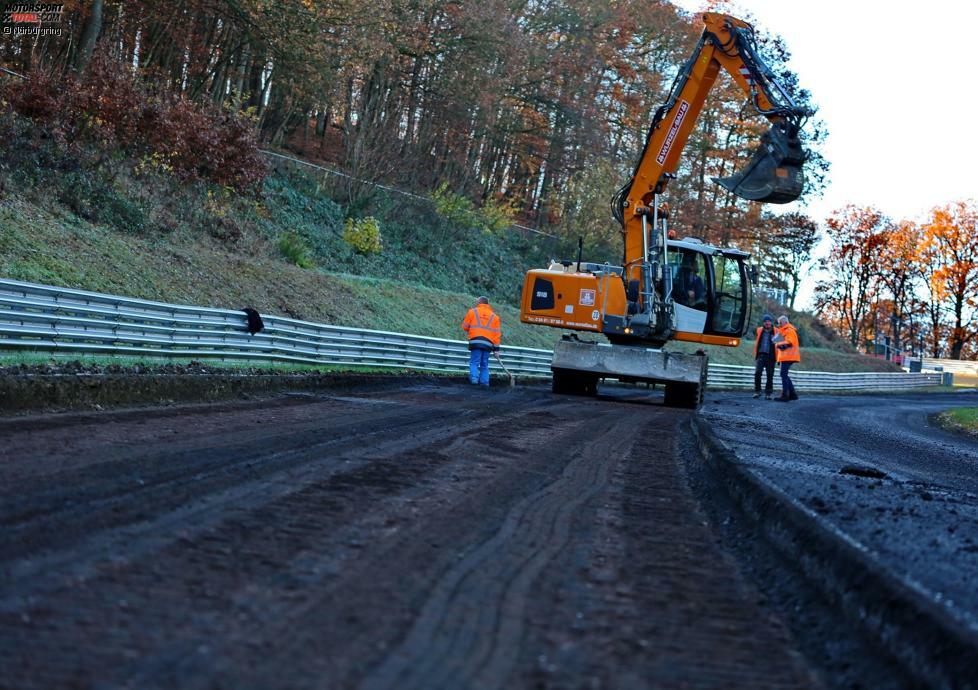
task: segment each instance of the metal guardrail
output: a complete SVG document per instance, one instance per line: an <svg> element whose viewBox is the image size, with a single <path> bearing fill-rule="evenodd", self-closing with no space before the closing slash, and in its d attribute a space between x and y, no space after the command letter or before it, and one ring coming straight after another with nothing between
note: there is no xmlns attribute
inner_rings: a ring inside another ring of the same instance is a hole
<svg viewBox="0 0 978 690"><path fill-rule="evenodd" d="M373 330L339 327L262 314L265 330L251 336L247 331L247 319L243 311L184 306L0 279L0 349L155 357L208 358L323 365L352 365L375 368L392 368L454 373L466 369L469 355L466 342ZM550 350L503 346L500 354L513 374L550 377Z"/></svg>
<svg viewBox="0 0 978 690"><path fill-rule="evenodd" d="M855 391L859 390L872 391L896 390L941 385L942 377L940 373L868 372L845 372L845 373L792 370L790 374L793 383L799 391ZM724 388L753 388L754 368L750 367L718 364L711 364L709 368L708 384L713 387ZM775 381L779 383L779 377L775 371Z"/></svg>
<svg viewBox="0 0 978 690"><path fill-rule="evenodd" d="M457 373L468 370L467 342L399 333L325 325L263 314L264 331L250 336L244 312L156 302L92 292L0 279L0 349L52 353L79 353L149 357L239 360L324 365L341 365ZM883 390L939 385L941 374L867 373L834 373L794 371L791 378L800 390ZM500 353L508 369L518 375L550 378L551 350L503 346ZM714 364L709 367L708 385L725 388L752 388L754 367Z"/></svg>

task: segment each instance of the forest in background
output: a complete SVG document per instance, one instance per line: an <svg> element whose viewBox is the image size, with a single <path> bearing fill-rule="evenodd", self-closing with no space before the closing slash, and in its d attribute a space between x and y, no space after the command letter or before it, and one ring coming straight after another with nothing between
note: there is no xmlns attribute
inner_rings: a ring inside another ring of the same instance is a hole
<svg viewBox="0 0 978 690"><path fill-rule="evenodd" d="M2 81L3 108L17 117L0 122L5 141L19 143L0 166L41 162L72 176L81 167L112 181L132 172L169 175L260 198L269 166L259 147L285 149L350 176L332 178L328 189L347 217L344 238L368 253L381 251L381 229L370 214L392 202L377 182L429 197L439 214L456 225L493 232L513 221L557 237L554 250L569 252L581 236L590 255L612 259L619 250L619 230L609 217L609 196L629 175L652 117L700 31L700 20L665 2L626 0L503 1L381 0L369 4L356 0L174 0L68 0L59 15L60 35L5 37L0 44L0 64L29 78ZM822 227L803 213L772 214L729 195L710 181L743 165L765 126L729 80L721 80L704 110L668 195L678 233L753 251L763 285L785 290L791 306L811 266L811 253L824 231L833 245L823 265L832 277L817 288L817 310L857 348L886 334L896 352L908 344L956 357L974 353L975 262L967 238L974 237L974 205L963 202L935 210L926 224L893 222L872 209L841 209ZM817 110L817 105L785 66L790 53L779 37L758 33L762 54L796 99ZM808 123L807 199L822 192L829 164L818 154L827 129L817 119ZM306 249L300 238L284 237L281 251L301 266ZM84 216L99 213L82 188L69 205ZM57 144L27 161L30 140Z"/></svg>
<svg viewBox="0 0 978 690"><path fill-rule="evenodd" d="M887 348L896 353L910 351L926 356L975 359L978 345L978 203L962 200L934 208L920 221L891 219L874 207L848 206L833 213L825 222L830 245L829 255L819 263L829 276L815 287L815 306L820 316L855 347L868 343L881 355Z"/></svg>
<svg viewBox="0 0 978 690"><path fill-rule="evenodd" d="M3 42L0 59L9 68L57 81L60 94L80 89L90 96L76 108L84 118L100 102L102 124L137 111L139 98L121 86L127 75L137 76L154 105L146 122L121 126L120 138L170 139L172 145L150 145L156 163L242 187L260 179L260 162L247 159L242 131L216 131L209 142L193 141L206 124L182 104L187 101L223 120L224 130L239 121L249 122L258 143L289 148L310 160L324 162L355 178L337 187L338 200L353 216L368 208L378 191L368 183L381 182L424 194L445 190L526 225L557 235L570 247L582 236L590 253L613 257L620 250L619 231L608 212L610 195L630 174L652 117L701 30L701 21L666 2L643 0L480 1L390 0L368 3L353 0L180 0L164 3L147 0L71 0L64 5L62 36L28 37ZM766 125L725 77L707 104L670 193L675 223L683 234L725 244L747 245L761 255L774 255L794 240L777 219L721 190L709 178L728 174L746 159ZM777 37L759 35L761 50L798 100L814 105L785 66L788 51ZM828 166L817 153L826 130L816 121L807 128L814 155L808 167L808 195L819 194ZM791 287L780 261L766 261L767 283ZM188 158L210 149L213 160L197 167ZM36 102L20 108L39 115ZM72 111L60 103L48 111Z"/></svg>

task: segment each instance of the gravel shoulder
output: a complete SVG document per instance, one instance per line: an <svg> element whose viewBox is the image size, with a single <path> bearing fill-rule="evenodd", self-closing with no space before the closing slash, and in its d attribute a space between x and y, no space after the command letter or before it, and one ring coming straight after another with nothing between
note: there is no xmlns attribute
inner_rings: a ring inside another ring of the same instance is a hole
<svg viewBox="0 0 978 690"><path fill-rule="evenodd" d="M950 407L973 404L971 394L944 394L872 396L809 396L788 405L752 400L748 394L722 394L709 397L702 413L718 436L732 449L751 472L804 504L819 518L868 551L879 563L943 606L947 613L974 631L978 629L978 592L974 588L973 573L978 572L978 441L948 432L931 423L931 416Z"/></svg>

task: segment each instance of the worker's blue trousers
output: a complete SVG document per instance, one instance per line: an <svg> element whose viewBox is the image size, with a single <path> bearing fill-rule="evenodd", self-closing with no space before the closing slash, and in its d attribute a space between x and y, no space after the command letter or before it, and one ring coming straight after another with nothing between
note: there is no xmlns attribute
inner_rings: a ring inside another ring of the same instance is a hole
<svg viewBox="0 0 978 690"><path fill-rule="evenodd" d="M789 377L789 369L794 362L780 362L780 374L782 382L782 397L788 398L796 395L793 383Z"/></svg>
<svg viewBox="0 0 978 690"><path fill-rule="evenodd" d="M489 365L490 351L485 349L472 349L470 352L470 383L489 386Z"/></svg>

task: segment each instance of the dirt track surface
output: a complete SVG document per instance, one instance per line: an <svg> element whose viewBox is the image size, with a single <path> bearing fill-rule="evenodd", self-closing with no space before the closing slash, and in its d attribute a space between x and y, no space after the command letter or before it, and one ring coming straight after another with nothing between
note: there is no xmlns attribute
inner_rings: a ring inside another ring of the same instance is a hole
<svg viewBox="0 0 978 690"><path fill-rule="evenodd" d="M740 577L687 486L681 452L686 414L645 395L618 393L619 400L556 398L544 389L484 390L436 383L335 395L299 396L232 404L0 420L3 447L0 471L0 688L264 688L803 688L817 685L779 621L760 606L758 593Z"/></svg>
<svg viewBox="0 0 978 690"><path fill-rule="evenodd" d="M788 404L751 399L748 393L711 395L701 414L755 474L802 502L812 513L863 547L886 568L928 594L966 625L978 631L978 593L973 578L978 569L978 441L942 430L929 422L929 416L952 407L976 405L978 398L974 393L861 396L808 396Z"/></svg>

